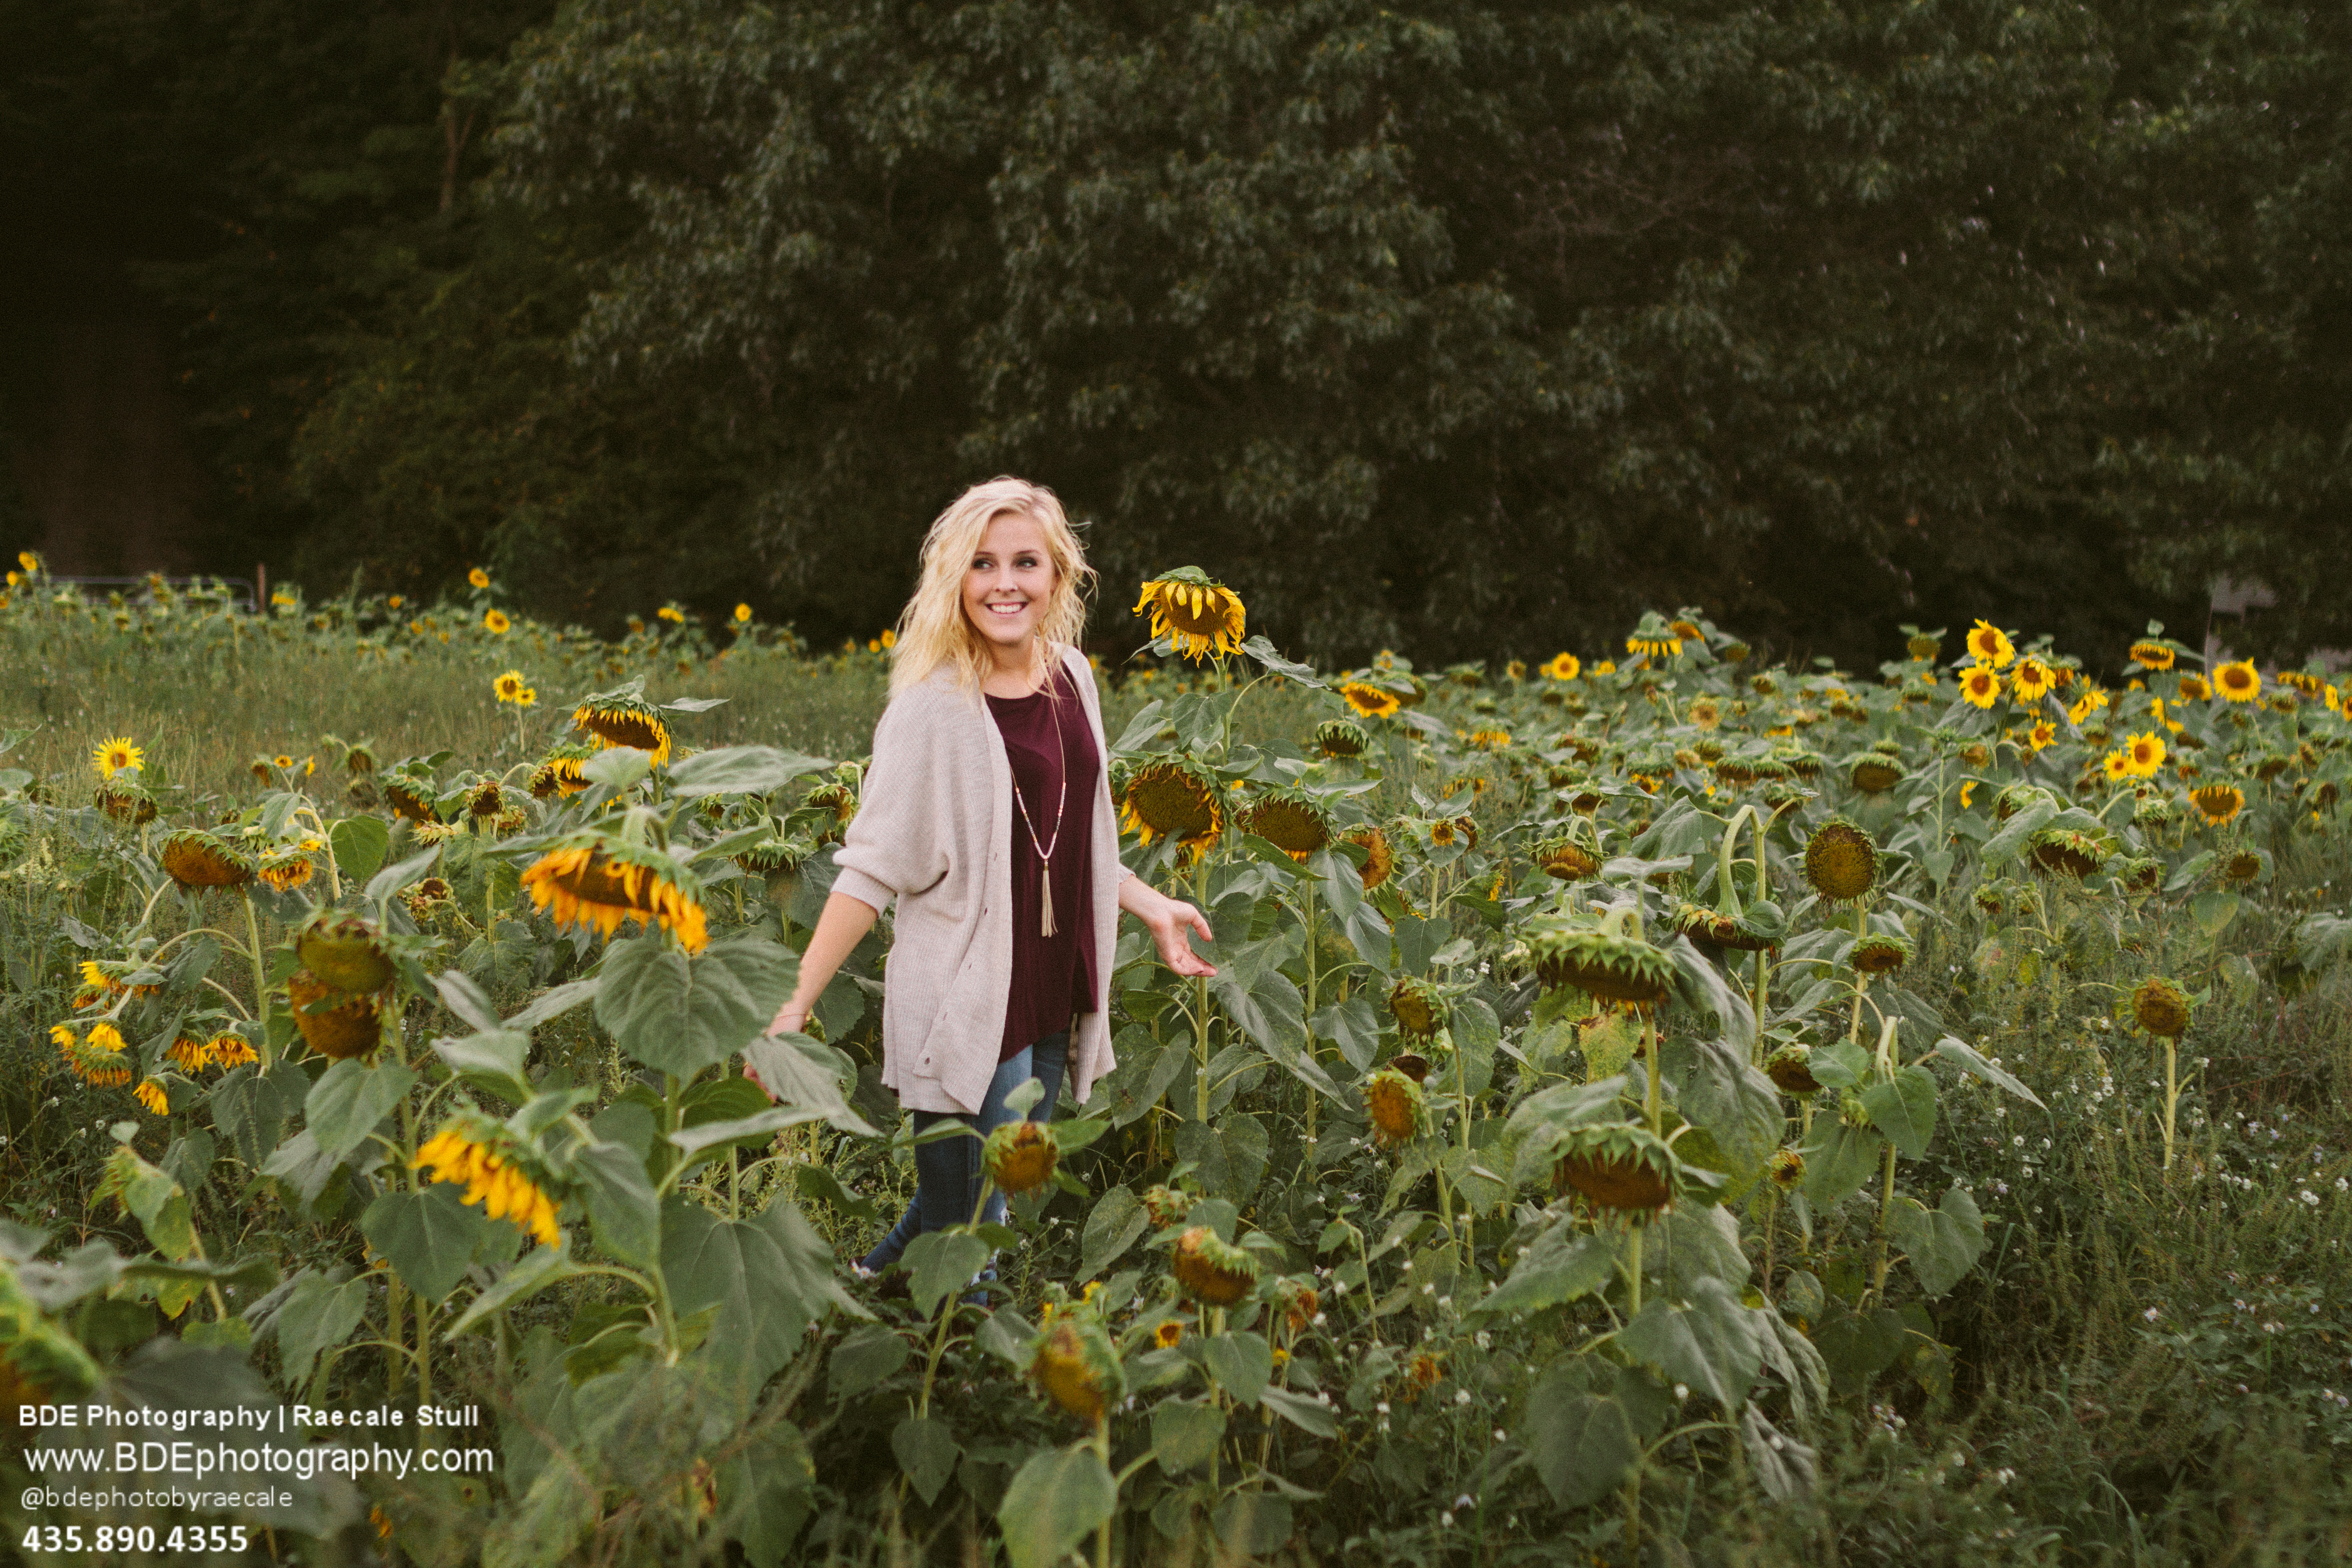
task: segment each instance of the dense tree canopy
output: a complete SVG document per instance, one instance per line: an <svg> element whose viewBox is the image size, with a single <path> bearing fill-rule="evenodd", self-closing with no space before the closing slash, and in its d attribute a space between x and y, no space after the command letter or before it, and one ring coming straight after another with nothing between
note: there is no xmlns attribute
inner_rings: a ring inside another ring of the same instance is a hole
<svg viewBox="0 0 2352 1568"><path fill-rule="evenodd" d="M1055 485L1085 518L1110 582L1194 561L1244 590L1256 618L1297 650L1346 658L1384 644L1449 657L1598 647L1641 606L1694 605L1756 635L1853 659L1885 652L1895 621L1963 625L1976 614L2118 648L2151 611L2193 633L2216 573L2264 582L2280 601L2253 631L2279 649L2352 637L2334 581L2352 377L2345 349L2347 15L2279 0L2030 7L1978 0L1756 6L1706 0L1538 7L1316 0L1277 7L1027 0L923 7L880 0L589 0L401 23L270 22L371 81L361 110L248 109L218 76L289 68L216 47L167 93L244 183L247 233L170 270L176 299L244 313L194 329L215 424L245 356L281 417L215 441L247 485L217 501L224 525L300 533L306 571L425 585L484 557L555 612L604 620L671 595L716 605L745 593L823 636L873 627L896 610L921 527L962 482L1010 470ZM205 5L123 0L105 14L197 16Z"/></svg>

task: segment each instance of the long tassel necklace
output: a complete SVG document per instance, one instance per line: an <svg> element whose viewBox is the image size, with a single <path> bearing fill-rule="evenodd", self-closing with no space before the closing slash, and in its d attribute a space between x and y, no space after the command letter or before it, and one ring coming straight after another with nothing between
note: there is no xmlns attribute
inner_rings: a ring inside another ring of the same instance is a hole
<svg viewBox="0 0 2352 1568"><path fill-rule="evenodd" d="M1056 928L1051 891L1051 857L1057 846L1062 826L1063 807L1068 794L1066 742L1060 721L1058 702L1050 689L1052 677L1048 674L1046 694L1056 733L1057 748L1061 762L1062 788L1057 798L1052 837L1041 846L1032 818L1015 779L1013 793L1031 841L1044 866L1041 879L1041 935L1049 938L1055 934Z"/></svg>

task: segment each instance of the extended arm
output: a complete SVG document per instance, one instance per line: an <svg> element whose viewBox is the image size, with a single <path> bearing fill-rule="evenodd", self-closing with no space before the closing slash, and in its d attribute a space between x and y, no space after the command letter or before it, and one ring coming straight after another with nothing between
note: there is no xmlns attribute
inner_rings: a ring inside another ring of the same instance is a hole
<svg viewBox="0 0 2352 1568"><path fill-rule="evenodd" d="M802 1032L814 1002L837 972L842 962L872 928L878 916L875 907L839 891L830 893L806 950L803 954L794 993L779 1010L767 1031L770 1035ZM743 1074L756 1083L761 1081L747 1061Z"/></svg>

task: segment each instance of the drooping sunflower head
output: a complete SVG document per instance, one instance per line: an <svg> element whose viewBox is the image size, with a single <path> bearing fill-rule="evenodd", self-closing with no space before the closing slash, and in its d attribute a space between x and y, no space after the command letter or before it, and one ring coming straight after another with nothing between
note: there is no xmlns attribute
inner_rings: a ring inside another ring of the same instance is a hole
<svg viewBox="0 0 2352 1568"><path fill-rule="evenodd" d="M1442 995L1425 982L1408 975L1399 977L1388 997L1391 1012L1397 1021L1403 1038L1420 1045L1432 1040L1447 1023L1447 1013Z"/></svg>
<svg viewBox="0 0 2352 1568"><path fill-rule="evenodd" d="M1161 1184L1156 1184L1145 1190L1142 1200L1150 1221L1154 1227L1162 1229L1179 1223L1190 1213L1194 1201L1189 1194Z"/></svg>
<svg viewBox="0 0 2352 1568"><path fill-rule="evenodd" d="M1571 985L1598 1001L1647 1011L1664 1002L1669 995L1675 969L1664 952L1639 937L1600 929L1552 928L1529 938L1526 946L1529 964L1540 983L1549 990Z"/></svg>
<svg viewBox="0 0 2352 1568"><path fill-rule="evenodd" d="M54 1025L48 1034L68 1072L83 1082L100 1088L120 1087L131 1081L131 1064L124 1039L114 1023L101 1019L90 1025L86 1033L78 1033L70 1025Z"/></svg>
<svg viewBox="0 0 2352 1568"><path fill-rule="evenodd" d="M673 931L688 952L699 952L708 943L707 918L700 900L700 884L684 867L661 851L593 831L564 838L523 872L521 881L539 908L548 910L558 928L593 929L609 940L625 921Z"/></svg>
<svg viewBox="0 0 2352 1568"><path fill-rule="evenodd" d="M1802 1184L1805 1173L1805 1164L1802 1154L1795 1148L1782 1148L1775 1152L1768 1163L1767 1173L1769 1179L1783 1191L1794 1190Z"/></svg>
<svg viewBox="0 0 2352 1568"><path fill-rule="evenodd" d="M152 795L135 781L135 773L111 777L100 783L95 793L94 803L110 820L129 826L142 826L156 819L160 810Z"/></svg>
<svg viewBox="0 0 2352 1568"><path fill-rule="evenodd" d="M2130 647L2128 656L2133 661L2150 670L2162 671L2173 668L2176 661L2176 650L2168 643L2152 638L2134 642Z"/></svg>
<svg viewBox="0 0 2352 1568"><path fill-rule="evenodd" d="M1940 632L1931 633L1915 631L1906 637L1906 651L1913 660L1932 663L1940 657L1942 643Z"/></svg>
<svg viewBox="0 0 2352 1568"><path fill-rule="evenodd" d="M142 769L144 759L143 751L127 736L110 739L100 743L92 752L92 763L103 779L111 780L119 773L127 770L135 773Z"/></svg>
<svg viewBox="0 0 2352 1568"><path fill-rule="evenodd" d="M672 737L659 711L643 699L643 680L635 680L614 690L584 697L574 710L573 723L593 735L600 748L626 747L649 752L656 766L667 765L670 758Z"/></svg>
<svg viewBox="0 0 2352 1568"><path fill-rule="evenodd" d="M1150 615L1151 637L1171 639L1176 652L1186 659L1198 659L1237 652L1245 635L1247 611L1240 596L1196 567L1185 566L1144 583L1132 614Z"/></svg>
<svg viewBox="0 0 2352 1568"><path fill-rule="evenodd" d="M2241 703L2251 701L2260 694L2263 681L2260 672L2251 661L2240 660L2223 664L2212 672L2213 688L2225 700Z"/></svg>
<svg viewBox="0 0 2352 1568"><path fill-rule="evenodd" d="M1197 856L1223 828L1225 816L1224 792L1205 768L1185 757L1160 757L1138 766L1129 779L1123 801L1123 820L1149 845L1171 837Z"/></svg>
<svg viewBox="0 0 2352 1568"><path fill-rule="evenodd" d="M1414 1079L1389 1066L1366 1076L1361 1090L1369 1117L1374 1128L1376 1142L1387 1147L1409 1142L1420 1128L1424 1101L1421 1086Z"/></svg>
<svg viewBox="0 0 2352 1568"><path fill-rule="evenodd" d="M394 962L376 923L355 912L320 910L307 920L295 937L296 953L303 967L333 991L370 994L386 989L396 974Z"/></svg>
<svg viewBox="0 0 2352 1568"><path fill-rule="evenodd" d="M2241 813L2245 804L2245 793L2236 785L2225 784L2203 784L2191 790L2189 796L2190 803L2200 813L2207 826L2216 827L2227 826Z"/></svg>
<svg viewBox="0 0 2352 1568"><path fill-rule="evenodd" d="M375 772L378 760L371 745L366 742L361 742L347 747L344 759L347 771L353 775L364 775Z"/></svg>
<svg viewBox="0 0 2352 1568"><path fill-rule="evenodd" d="M1340 696L1355 712L1363 717L1379 719L1393 716L1404 705L1399 693L1386 686L1367 679L1350 679L1342 681L1338 688Z"/></svg>
<svg viewBox="0 0 2352 1568"><path fill-rule="evenodd" d="M1899 761L1874 751L1861 753L1850 760L1848 770L1849 783L1858 791L1867 795L1882 795L1893 789L1906 775L1906 769Z"/></svg>
<svg viewBox="0 0 2352 1568"><path fill-rule="evenodd" d="M2205 679L2193 673L2184 673L2179 679L2176 687L2176 700L2203 700L2209 699L2212 689Z"/></svg>
<svg viewBox="0 0 2352 1568"><path fill-rule="evenodd" d="M159 857L163 869L182 889L239 888L251 881L254 872L251 863L226 842L204 830L190 828L174 832L163 841Z"/></svg>
<svg viewBox="0 0 2352 1568"><path fill-rule="evenodd" d="M1825 771L1826 762L1820 754L1794 742L1785 742L1774 747L1769 753L1772 760L1786 767L1793 776L1809 780L1818 778Z"/></svg>
<svg viewBox="0 0 2352 1568"><path fill-rule="evenodd" d="M998 1188L1009 1196L1019 1196L1036 1190L1051 1180L1059 1159L1059 1142L1050 1125L1024 1119L999 1126L990 1133L983 1146L983 1163Z"/></svg>
<svg viewBox="0 0 2352 1568"><path fill-rule="evenodd" d="M1329 811L1315 797L1294 788L1265 790L1255 796L1241 814L1241 822L1245 830L1269 841L1301 864L1333 839L1333 827Z"/></svg>
<svg viewBox="0 0 2352 1568"><path fill-rule="evenodd" d="M2222 864L2222 875L2225 881L2233 884L2242 884L2251 882L2260 878L2265 868L2262 856L2256 851L2242 849L2231 855Z"/></svg>
<svg viewBox="0 0 2352 1568"><path fill-rule="evenodd" d="M1647 1129L1630 1123L1580 1126L1571 1130L1559 1144L1554 1165L1555 1183L1562 1191L1573 1190L1591 1207L1639 1221L1671 1208L1682 1185L1680 1163L1669 1146Z"/></svg>
<svg viewBox="0 0 2352 1568"><path fill-rule="evenodd" d="M1562 830L1538 840L1532 847L1531 855L1548 875L1561 880L1576 880L1597 875L1603 862L1596 830L1590 821L1580 816L1572 819Z"/></svg>
<svg viewBox="0 0 2352 1568"><path fill-rule="evenodd" d="M1361 755L1369 746L1369 736L1360 725L1345 719L1331 719L1320 723L1312 735L1312 744L1323 756L1350 758Z"/></svg>
<svg viewBox="0 0 2352 1568"><path fill-rule="evenodd" d="M1344 836L1347 841L1365 849L1367 858L1360 871L1362 885L1367 891L1378 887L1388 879L1394 868L1393 850L1386 835L1379 826L1367 825L1351 830Z"/></svg>
<svg viewBox="0 0 2352 1568"><path fill-rule="evenodd" d="M745 871L759 875L771 875L795 871L819 850L820 846L807 837L774 832L733 857L735 863Z"/></svg>
<svg viewBox="0 0 2352 1568"><path fill-rule="evenodd" d="M1066 1413L1091 1425L1097 1421L1108 1405L1125 1392L1123 1370L1113 1343L1092 1303L1048 1303L1054 1313L1038 1338L1030 1363L1030 1373L1047 1397Z"/></svg>
<svg viewBox="0 0 2352 1568"><path fill-rule="evenodd" d="M1685 639L1660 615L1649 611L1624 643L1628 654L1656 661L1680 655Z"/></svg>
<svg viewBox="0 0 2352 1568"><path fill-rule="evenodd" d="M532 773L529 788L533 797L541 800L568 797L584 791L589 786L583 770L585 762L594 754L594 748L581 742L565 742L553 748Z"/></svg>
<svg viewBox="0 0 2352 1568"><path fill-rule="evenodd" d="M379 783L384 800L398 818L420 825L436 823L440 820L437 800L438 791L426 763L422 759L406 759L382 775Z"/></svg>
<svg viewBox="0 0 2352 1568"><path fill-rule="evenodd" d="M441 877L426 877L404 890L401 896L413 919L422 924L450 906L453 895L450 884Z"/></svg>
<svg viewBox="0 0 2352 1568"><path fill-rule="evenodd" d="M1914 955L1913 944L1905 938L1883 932L1873 932L1857 938L1849 951L1849 962L1855 970L1865 974L1878 975L1899 972Z"/></svg>
<svg viewBox="0 0 2352 1568"><path fill-rule="evenodd" d="M1812 1074L1810 1068L1811 1047L1801 1042L1780 1046L1768 1059L1764 1070L1777 1087L1786 1093L1799 1098L1818 1093L1822 1086Z"/></svg>
<svg viewBox="0 0 2352 1568"><path fill-rule="evenodd" d="M1816 829L1808 841L1804 857L1805 876L1817 893L1832 903L1851 904L1865 897L1875 885L1879 872L1875 843L1860 826L1842 817L1832 817Z"/></svg>
<svg viewBox="0 0 2352 1568"><path fill-rule="evenodd" d="M420 1148L411 1163L413 1168L425 1170L434 1181L464 1186L461 1203L481 1205L491 1219L507 1219L547 1247L562 1245L554 1183L528 1146L501 1125L476 1113L467 1112L455 1117Z"/></svg>
<svg viewBox="0 0 2352 1568"><path fill-rule="evenodd" d="M297 1028L312 1049L333 1059L347 1059L373 1052L382 1042L382 1006L377 996L353 995L339 991L306 969L297 969L285 982Z"/></svg>
<svg viewBox="0 0 2352 1568"><path fill-rule="evenodd" d="M291 891L308 884L316 872L316 862L310 855L294 847L281 846L264 852L256 864L255 876L262 882L281 892Z"/></svg>
<svg viewBox="0 0 2352 1568"><path fill-rule="evenodd" d="M1208 1226L1192 1226L1180 1235L1173 1247L1172 1270L1184 1293L1206 1306L1229 1307L1244 1299L1256 1284L1260 1273L1258 1262L1249 1252L1223 1239Z"/></svg>
<svg viewBox="0 0 2352 1568"><path fill-rule="evenodd" d="M2041 868L2081 879L2095 874L2109 857L2109 847L2099 839L2073 828L2044 827L2032 834L2028 841L2032 861Z"/></svg>
<svg viewBox="0 0 2352 1568"><path fill-rule="evenodd" d="M2167 977L2152 975L2143 980L2131 994L2134 1016L2140 1027L2158 1037L2176 1039L2184 1034L2191 1019L2191 1002L2178 983Z"/></svg>
<svg viewBox="0 0 2352 1568"><path fill-rule="evenodd" d="M1979 618L1966 638L1968 649L1981 664L1988 664L1996 668L2004 668L2015 657L2012 644L2005 632Z"/></svg>

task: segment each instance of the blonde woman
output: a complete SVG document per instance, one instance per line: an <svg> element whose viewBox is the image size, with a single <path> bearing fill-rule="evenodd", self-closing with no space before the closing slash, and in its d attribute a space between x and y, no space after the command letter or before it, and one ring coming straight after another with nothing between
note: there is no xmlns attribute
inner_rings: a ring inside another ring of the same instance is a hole
<svg viewBox="0 0 2352 1568"><path fill-rule="evenodd" d="M877 725L861 803L836 858L839 873L801 963L796 989L772 1023L771 1033L797 1032L843 960L895 899L895 936L887 964L883 1015L884 1079L921 1130L952 1115L982 1135L1013 1118L1005 1098L1034 1076L1045 1091L1028 1114L1048 1120L1066 1074L1078 1102L1113 1065L1107 997L1120 910L1150 929L1163 964L1184 977L1214 973L1191 948L1189 932L1212 933L1195 907L1162 896L1121 865L1097 688L1079 642L1091 570L1054 493L1019 479L1001 479L970 489L935 520L922 546L919 586L898 619L887 707ZM917 1147L918 1192L895 1229L858 1264L867 1273L890 1266L919 1234L972 1220L982 1185L980 1139L950 1136Z"/></svg>

